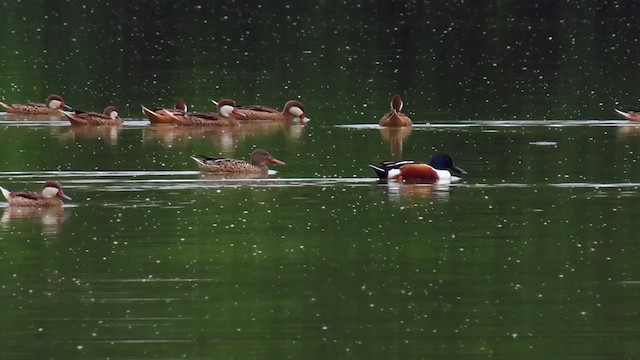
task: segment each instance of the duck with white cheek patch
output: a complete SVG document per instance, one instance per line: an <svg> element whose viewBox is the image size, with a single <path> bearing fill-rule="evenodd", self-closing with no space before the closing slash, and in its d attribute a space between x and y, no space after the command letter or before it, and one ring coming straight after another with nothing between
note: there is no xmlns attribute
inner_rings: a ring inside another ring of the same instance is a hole
<svg viewBox="0 0 640 360"><path fill-rule="evenodd" d="M72 125L90 125L94 126L107 125L121 125L124 121L119 117L118 112L115 106L107 106L102 113L92 112L86 112L76 111L75 114L67 112L61 111L60 112L65 115Z"/></svg>
<svg viewBox="0 0 640 360"><path fill-rule="evenodd" d="M173 118L175 123L179 125L192 126L238 126L238 118L244 118L244 115L237 110L235 101L230 99L223 99L217 103L217 113L188 112L181 115L164 110L158 113L163 113Z"/></svg>

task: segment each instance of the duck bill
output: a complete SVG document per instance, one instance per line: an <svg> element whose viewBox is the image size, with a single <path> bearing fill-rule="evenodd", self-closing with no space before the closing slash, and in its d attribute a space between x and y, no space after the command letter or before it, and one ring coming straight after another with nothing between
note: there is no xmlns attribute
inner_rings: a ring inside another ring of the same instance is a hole
<svg viewBox="0 0 640 360"><path fill-rule="evenodd" d="M57 195L62 198L66 199L67 200L72 200L71 197L68 196L61 191L59 191Z"/></svg>
<svg viewBox="0 0 640 360"><path fill-rule="evenodd" d="M285 162L283 162L277 159L272 157L273 158L269 158L269 161L273 164L279 166L284 166L285 164Z"/></svg>
<svg viewBox="0 0 640 360"><path fill-rule="evenodd" d="M451 169L453 171L459 174L467 174L467 172L458 166L454 164Z"/></svg>

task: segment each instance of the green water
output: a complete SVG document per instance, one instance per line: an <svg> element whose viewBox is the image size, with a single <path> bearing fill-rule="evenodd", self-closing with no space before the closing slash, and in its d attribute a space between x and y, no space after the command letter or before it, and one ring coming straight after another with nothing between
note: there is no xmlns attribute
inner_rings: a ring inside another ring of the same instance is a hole
<svg viewBox="0 0 640 360"><path fill-rule="evenodd" d="M0 98L9 102L42 101L49 93L59 93L75 108L98 111L113 102L126 119L122 128L72 128L64 121L16 121L0 115L0 185L12 190L35 189L46 179L58 179L71 198L61 212L17 213L0 202L0 300L3 329L0 350L6 359L249 359L433 359L517 358L629 359L637 357L639 283L638 248L640 128L616 117L613 107L636 107L639 100L631 85L638 77L636 25L630 20L639 7L634 3L524 4L514 1L486 4L418 2L330 2L263 5L135 2L91 5L22 1L5 4L0 17ZM242 103L260 103L279 107L290 98L302 99L312 120L307 126L222 130L149 126L140 113L139 104L168 106L183 96L193 109L212 109L211 98L231 97ZM469 175L448 186L379 184L368 164L391 158L425 160L438 151L448 152ZM189 155L206 154L246 158L254 148L265 148L287 164L265 179L220 179L200 174ZM400 93L416 126L404 133L390 133L375 126L394 93Z"/></svg>

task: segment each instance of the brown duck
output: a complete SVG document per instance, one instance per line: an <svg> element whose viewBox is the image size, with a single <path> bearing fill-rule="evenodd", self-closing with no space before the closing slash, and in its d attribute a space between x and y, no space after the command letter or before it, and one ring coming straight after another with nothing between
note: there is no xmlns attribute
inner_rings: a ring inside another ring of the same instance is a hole
<svg viewBox="0 0 640 360"><path fill-rule="evenodd" d="M392 99L390 105L391 111L383 116L379 121L379 125L385 127L401 127L412 126L412 122L410 118L406 115L401 112L403 105L403 101L399 95L395 95Z"/></svg>
<svg viewBox="0 0 640 360"><path fill-rule="evenodd" d="M262 105L256 105L238 106L238 110L245 115L244 120L261 120L282 121L286 121L290 123L295 123L304 124L310 120L305 114L305 107L301 102L294 100L290 100L285 103L282 111Z"/></svg>
<svg viewBox="0 0 640 360"><path fill-rule="evenodd" d="M63 205L62 199L72 200L71 198L64 194L64 193L59 182L55 181L48 181L44 183L41 193L25 191L17 192L12 192L4 188L0 187L1 192L7 200L10 206L21 207L39 207L43 208L58 207Z"/></svg>
<svg viewBox="0 0 640 360"><path fill-rule="evenodd" d="M194 126L237 126L238 124L237 118L244 118L244 114L240 113L237 108L235 101L230 99L224 99L217 103L217 113L185 113L181 115L172 114L170 111L162 110L161 112L170 116L174 119L174 123L179 125Z"/></svg>
<svg viewBox="0 0 640 360"><path fill-rule="evenodd" d="M4 108L7 113L11 113L31 115L45 115L52 114L57 115L60 109L72 110L72 108L65 104L61 96L53 94L53 95L48 96L44 103L11 104L7 104L3 102L0 102L0 106Z"/></svg>
<svg viewBox="0 0 640 360"><path fill-rule="evenodd" d="M182 99L178 99L176 103L175 108L171 109L162 109L158 108L152 110L142 105L142 112L149 120L151 124L173 123L175 119L166 112L171 112L173 115L180 116L184 115L188 110L186 102Z"/></svg>
<svg viewBox="0 0 640 360"><path fill-rule="evenodd" d="M112 106L107 106L104 110L102 114L94 112L78 112L77 110L75 114L65 112L60 110L60 112L64 114L71 123L73 125L92 125L96 126L101 125L120 125L124 122L119 116L116 107Z"/></svg>
<svg viewBox="0 0 640 360"><path fill-rule="evenodd" d="M235 159L225 158L218 158L200 155L191 157L198 163L198 165L201 171L220 173L239 173L243 172L247 173L268 172L267 162L276 165L281 166L285 165L285 163L277 159L266 150L262 149L258 149L253 151L250 157L250 162Z"/></svg>

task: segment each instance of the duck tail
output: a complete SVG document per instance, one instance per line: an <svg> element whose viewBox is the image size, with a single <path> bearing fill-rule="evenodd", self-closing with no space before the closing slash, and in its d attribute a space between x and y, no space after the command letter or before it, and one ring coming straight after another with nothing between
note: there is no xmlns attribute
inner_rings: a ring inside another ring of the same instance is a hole
<svg viewBox="0 0 640 360"><path fill-rule="evenodd" d="M0 102L0 106L2 106L5 110L10 111L10 110L12 107L10 105L3 102Z"/></svg>
<svg viewBox="0 0 640 360"><path fill-rule="evenodd" d="M368 166L372 168L376 173L379 178L385 180L387 179L388 173L385 169L374 165L369 164Z"/></svg>
<svg viewBox="0 0 640 360"><path fill-rule="evenodd" d="M202 161L206 158L201 155L194 155L196 156L191 156L192 159L196 161L199 165L204 165L204 161Z"/></svg>
<svg viewBox="0 0 640 360"><path fill-rule="evenodd" d="M9 200L11 192L8 190L0 186L0 189L4 197L8 200Z"/></svg>

